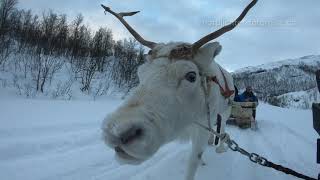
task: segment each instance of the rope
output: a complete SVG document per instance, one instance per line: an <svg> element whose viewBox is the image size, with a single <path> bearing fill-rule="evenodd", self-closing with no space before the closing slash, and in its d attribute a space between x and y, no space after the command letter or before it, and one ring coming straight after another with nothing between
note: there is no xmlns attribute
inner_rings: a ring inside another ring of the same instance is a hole
<svg viewBox="0 0 320 180"><path fill-rule="evenodd" d="M269 161L266 162L266 167L272 168L278 171L282 172L286 174L292 175L299 178L307 180L317 180L317 179L301 174L293 170L282 166Z"/></svg>

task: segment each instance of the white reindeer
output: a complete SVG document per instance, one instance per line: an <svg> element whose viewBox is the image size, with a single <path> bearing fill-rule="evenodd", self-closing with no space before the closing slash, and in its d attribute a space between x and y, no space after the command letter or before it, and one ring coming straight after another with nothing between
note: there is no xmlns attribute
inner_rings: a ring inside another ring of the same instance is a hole
<svg viewBox="0 0 320 180"><path fill-rule="evenodd" d="M216 126L218 115L222 120L220 133L224 133L224 129L225 123L231 112L230 102L233 98L233 80L231 75L217 64L214 59L220 52L222 48L218 42L208 43L210 41L233 29L245 16L248 12L257 2L257 0L253 0L245 9L236 21L204 37L193 44L185 43L155 43L144 39L122 18L125 16L131 16L139 12L120 13L116 13L108 7L101 5L105 10L117 17L138 41L151 49L144 64L140 66L138 72L139 84L130 94L122 105L114 112L108 115L105 119L102 127L104 140L107 145L115 150L116 157L120 162L128 164L140 164L153 156L159 148L167 143L180 138L189 139L192 141L192 150L186 176L186 180L193 180L198 166L201 162L201 156L205 148L208 144L208 140L210 136L209 132L197 126L194 122L200 123L205 125L209 123ZM222 152L227 151L221 142L215 151ZM208 113L212 122L208 122Z"/></svg>

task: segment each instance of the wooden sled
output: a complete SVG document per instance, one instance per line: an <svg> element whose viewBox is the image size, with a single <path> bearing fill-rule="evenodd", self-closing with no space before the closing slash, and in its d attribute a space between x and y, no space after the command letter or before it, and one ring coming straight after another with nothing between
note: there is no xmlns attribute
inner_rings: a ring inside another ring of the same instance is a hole
<svg viewBox="0 0 320 180"><path fill-rule="evenodd" d="M233 102L232 106L232 110L231 115L227 122L227 124L231 125L235 125L238 126L243 129L251 128L252 130L256 130L257 128L257 123L255 117L254 119L254 115L257 105L258 107L258 103L256 102Z"/></svg>

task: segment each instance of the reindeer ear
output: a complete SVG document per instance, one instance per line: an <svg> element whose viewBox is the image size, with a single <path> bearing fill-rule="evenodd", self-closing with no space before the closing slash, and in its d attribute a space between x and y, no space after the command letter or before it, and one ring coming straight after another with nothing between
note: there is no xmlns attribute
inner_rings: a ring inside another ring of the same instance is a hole
<svg viewBox="0 0 320 180"><path fill-rule="evenodd" d="M222 46L218 43L220 42L212 42L214 43L209 43L200 48L194 58L196 64L199 66L201 72L202 71L206 71L206 70L210 65L216 56L219 55L222 49Z"/></svg>
<svg viewBox="0 0 320 180"><path fill-rule="evenodd" d="M212 60L218 55L219 55L222 49L222 46L218 43L220 42L212 42L214 43L209 43L205 45L199 49L196 55L196 59L198 55L199 56L202 58L204 58L211 61Z"/></svg>
<svg viewBox="0 0 320 180"><path fill-rule="evenodd" d="M213 48L214 50L213 58L214 58L221 53L222 49L222 47L217 41L216 43L213 43L211 44L215 46Z"/></svg>

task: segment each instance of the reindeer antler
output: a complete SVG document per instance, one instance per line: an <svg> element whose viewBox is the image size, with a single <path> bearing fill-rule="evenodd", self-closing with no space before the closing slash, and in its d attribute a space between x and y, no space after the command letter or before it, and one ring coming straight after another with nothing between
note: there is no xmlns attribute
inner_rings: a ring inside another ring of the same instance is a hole
<svg viewBox="0 0 320 180"><path fill-rule="evenodd" d="M192 45L192 52L195 53L199 50L199 48L210 41L215 39L228 32L234 29L243 19L247 14L252 7L256 4L258 0L253 0L244 10L241 14L235 21L230 24L225 26L218 30L212 33L211 33L204 37L199 40Z"/></svg>
<svg viewBox="0 0 320 180"><path fill-rule="evenodd" d="M118 19L120 20L120 21L128 30L134 37L135 39L143 45L152 49L157 45L157 43L150 41L148 41L141 37L129 24L125 21L123 17L128 16L132 16L140 12L140 11L129 12L125 12L117 13L113 11L108 7L105 6L101 4L101 5L107 13L108 12L113 15Z"/></svg>

